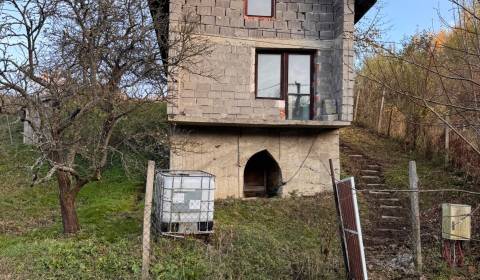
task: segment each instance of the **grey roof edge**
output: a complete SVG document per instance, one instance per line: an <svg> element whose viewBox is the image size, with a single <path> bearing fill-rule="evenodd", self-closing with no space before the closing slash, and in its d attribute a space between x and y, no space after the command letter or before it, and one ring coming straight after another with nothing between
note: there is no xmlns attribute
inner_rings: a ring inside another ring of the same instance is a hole
<svg viewBox="0 0 480 280"><path fill-rule="evenodd" d="M378 0L355 0L355 23L357 23L373 6L377 1Z"/></svg>

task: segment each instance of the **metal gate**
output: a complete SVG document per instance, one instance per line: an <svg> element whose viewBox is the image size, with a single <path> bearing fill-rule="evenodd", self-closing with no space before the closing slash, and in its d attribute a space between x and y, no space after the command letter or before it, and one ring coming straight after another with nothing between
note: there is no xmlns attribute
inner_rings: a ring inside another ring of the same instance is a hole
<svg viewBox="0 0 480 280"><path fill-rule="evenodd" d="M340 216L340 221L342 225L342 234L345 250L346 251L345 256L347 264L347 270L349 273L349 279L362 280L368 280L366 264L361 227L356 193L355 188L354 178L352 177L347 179L340 181L335 184L335 189L338 208Z"/></svg>

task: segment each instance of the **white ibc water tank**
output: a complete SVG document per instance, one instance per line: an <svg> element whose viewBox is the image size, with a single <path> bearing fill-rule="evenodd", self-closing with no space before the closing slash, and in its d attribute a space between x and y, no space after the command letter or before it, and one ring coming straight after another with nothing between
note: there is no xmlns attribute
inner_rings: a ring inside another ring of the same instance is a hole
<svg viewBox="0 0 480 280"><path fill-rule="evenodd" d="M160 233L169 234L192 234L209 233L213 232L214 200L215 181L213 175L202 171L170 171L161 171L156 174L154 193L154 215L153 220L155 229Z"/></svg>

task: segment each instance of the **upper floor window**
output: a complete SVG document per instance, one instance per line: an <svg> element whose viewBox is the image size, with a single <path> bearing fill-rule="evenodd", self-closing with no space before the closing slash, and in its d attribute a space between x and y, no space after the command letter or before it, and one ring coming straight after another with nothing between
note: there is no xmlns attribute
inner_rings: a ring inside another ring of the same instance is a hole
<svg viewBox="0 0 480 280"><path fill-rule="evenodd" d="M279 53L257 53L257 97L259 98L282 99L281 84L281 78L282 66L281 68L282 55Z"/></svg>
<svg viewBox="0 0 480 280"><path fill-rule="evenodd" d="M274 4L275 0L245 0L246 2L246 15L248 16L269 17L273 17L274 13Z"/></svg>
<svg viewBox="0 0 480 280"><path fill-rule="evenodd" d="M296 120L308 120L312 118L313 112L313 86L314 82L313 51L303 50L258 50L256 61L256 98L285 100L285 104L287 119Z"/></svg>

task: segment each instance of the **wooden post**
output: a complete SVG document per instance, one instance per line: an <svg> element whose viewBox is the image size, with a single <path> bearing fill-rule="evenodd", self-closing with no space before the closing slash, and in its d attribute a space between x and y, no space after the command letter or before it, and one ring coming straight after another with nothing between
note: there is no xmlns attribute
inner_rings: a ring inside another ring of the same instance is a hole
<svg viewBox="0 0 480 280"><path fill-rule="evenodd" d="M360 98L361 90L358 90L357 93L355 103L355 107L354 111L353 122L356 122L357 120L358 110L359 106L359 102Z"/></svg>
<svg viewBox="0 0 480 280"><path fill-rule="evenodd" d="M384 108L385 96L385 89L383 89L382 94L381 102L379 112L377 127L377 132L380 133L381 133L381 129L383 113Z"/></svg>
<svg viewBox="0 0 480 280"><path fill-rule="evenodd" d="M147 176L145 198L144 216L143 233L143 241L142 265L142 280L149 279L150 255L150 241L151 215L152 201L153 189L155 170L155 161L148 161Z"/></svg>
<svg viewBox="0 0 480 280"><path fill-rule="evenodd" d="M448 167L450 162L449 155L449 151L450 133L450 128L448 124L447 124L445 124L445 160L444 158L445 168L447 168ZM448 114L445 118L445 120L447 123L451 122L450 121Z"/></svg>
<svg viewBox="0 0 480 280"><path fill-rule="evenodd" d="M391 126L392 120L393 110L394 112L393 108L393 106L390 110L389 119L387 131L387 136L390 137L391 135Z"/></svg>
<svg viewBox="0 0 480 280"><path fill-rule="evenodd" d="M350 270L347 252L346 249L346 240L344 228L343 221L340 211L340 207L338 199L338 193L337 189L336 184L335 172L332 159L329 159L329 163L330 167L331 177L333 188L334 197L336 208L336 212L337 212L339 232L342 250L344 261L345 269L347 278L345 279L350 279Z"/></svg>
<svg viewBox="0 0 480 280"><path fill-rule="evenodd" d="M13 145L13 138L10 124L9 119L9 117L7 113L6 118L8 129L10 141L10 144Z"/></svg>
<svg viewBox="0 0 480 280"><path fill-rule="evenodd" d="M418 183L418 179L416 165L416 161L409 161L409 180L411 192L410 191L411 207L411 218L413 233L413 245L415 252L415 257L417 270L420 274L423 269L423 264L421 248L420 222Z"/></svg>

